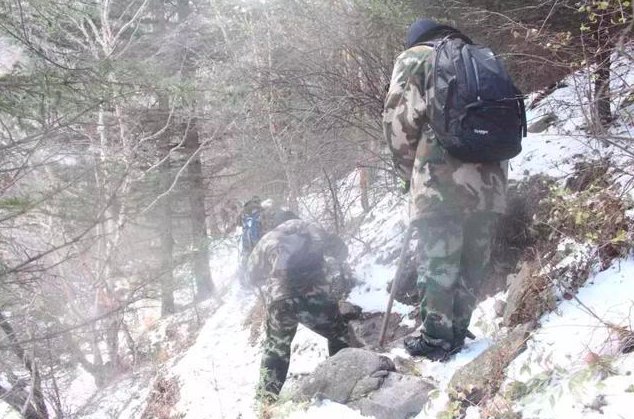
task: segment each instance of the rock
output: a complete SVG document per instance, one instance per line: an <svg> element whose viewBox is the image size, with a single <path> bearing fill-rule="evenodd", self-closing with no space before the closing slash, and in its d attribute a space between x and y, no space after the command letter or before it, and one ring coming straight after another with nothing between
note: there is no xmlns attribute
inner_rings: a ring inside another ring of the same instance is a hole
<svg viewBox="0 0 634 419"><path fill-rule="evenodd" d="M496 393L504 378L504 371L508 364L524 350L531 330L535 327L535 323L528 323L515 328L507 335L468 364L459 369L453 376L449 384L448 391L451 398L469 405L477 405L484 399Z"/></svg>
<svg viewBox="0 0 634 419"><path fill-rule="evenodd" d="M494 310L496 314L497 317L503 317L507 306L506 302L502 300L496 300L494 304Z"/></svg>
<svg viewBox="0 0 634 419"><path fill-rule="evenodd" d="M552 113L549 113L542 116L537 120L529 125L527 129L529 133L540 133L544 131L556 123L558 119L556 115Z"/></svg>
<svg viewBox="0 0 634 419"><path fill-rule="evenodd" d="M357 402L352 403L349 407L358 408L363 416L371 416L377 419L405 419L412 418L419 414L423 409L428 400L428 393L436 387L422 378L418 377L390 372L380 388Z"/></svg>
<svg viewBox="0 0 634 419"><path fill-rule="evenodd" d="M345 301L339 301L339 309L342 316L346 321L357 319L361 316L362 312L362 308L349 302Z"/></svg>
<svg viewBox="0 0 634 419"><path fill-rule="evenodd" d="M363 346L374 347L378 345L379 336L384 313L373 313L371 314L365 314L359 319L350 321L349 324L359 341ZM413 329L400 325L402 319L401 315L393 312L390 317L386 333L386 342L390 342L407 335L413 331Z"/></svg>
<svg viewBox="0 0 634 419"><path fill-rule="evenodd" d="M302 401L314 399L328 399L338 403L345 404L379 387L386 377L372 377L379 371L395 371L395 367L392 361L386 357L367 350L352 348L346 348L321 363L310 376L300 383L297 391L293 397L294 401Z"/></svg>
<svg viewBox="0 0 634 419"><path fill-rule="evenodd" d="M524 298L530 285L531 269L529 263L522 263L519 273L508 275L507 280L508 291L506 305L503 315L503 323L508 326L512 326L518 317L520 317L518 312L522 309Z"/></svg>
<svg viewBox="0 0 634 419"><path fill-rule="evenodd" d="M315 399L328 399L361 411L362 415L373 416L377 419L405 419L414 417L421 411L428 400L428 393L435 388L433 384L420 377L396 373L394 364L389 358L367 350L348 348L341 351L318 366L314 373L299 384L297 392L292 396L293 401L300 402Z"/></svg>
<svg viewBox="0 0 634 419"><path fill-rule="evenodd" d="M395 356L393 360L397 372L401 374L408 375L420 375L416 362L411 358L404 358L399 356Z"/></svg>

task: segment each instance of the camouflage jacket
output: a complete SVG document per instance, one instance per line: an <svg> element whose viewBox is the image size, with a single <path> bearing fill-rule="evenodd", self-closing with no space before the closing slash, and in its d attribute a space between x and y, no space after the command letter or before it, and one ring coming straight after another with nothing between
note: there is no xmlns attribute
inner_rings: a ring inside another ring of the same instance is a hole
<svg viewBox="0 0 634 419"><path fill-rule="evenodd" d="M291 220L281 224L263 236L254 249L249 258L247 269L250 284L263 290L267 305L275 301L300 295L308 295L312 293L330 292L330 287L325 278L325 257L331 257L341 262L347 258L347 248L341 239L336 236L327 233L317 225L300 220Z"/></svg>
<svg viewBox="0 0 634 419"><path fill-rule="evenodd" d="M262 206L258 204L258 205L247 208L246 205L244 210L239 214L237 222L240 228L244 229L244 226L246 218L256 215L259 221L259 238L263 237L268 232L273 229L276 217L282 210L282 209L271 204ZM242 238L242 247L241 251L244 258L248 257L252 251L256 243L252 243L250 239L245 240L243 235Z"/></svg>
<svg viewBox="0 0 634 419"><path fill-rule="evenodd" d="M432 78L432 59L433 51L431 47L419 45L406 50L397 58L385 104L383 123L384 134L391 151L398 175L405 180L411 180L412 205L411 218L418 219L432 214L453 213L471 213L480 211L502 213L506 211L506 191L508 162L490 163L469 163L461 161L449 155L439 143L429 125L426 113L427 103L426 99Z"/></svg>

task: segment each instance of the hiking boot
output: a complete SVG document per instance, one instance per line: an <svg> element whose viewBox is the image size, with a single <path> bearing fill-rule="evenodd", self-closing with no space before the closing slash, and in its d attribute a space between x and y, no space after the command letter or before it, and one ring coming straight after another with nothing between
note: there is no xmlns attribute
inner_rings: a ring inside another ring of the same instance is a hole
<svg viewBox="0 0 634 419"><path fill-rule="evenodd" d="M453 341L451 349L448 352L449 356L454 355L460 352L464 347L464 338L460 339L458 339Z"/></svg>
<svg viewBox="0 0 634 419"><path fill-rule="evenodd" d="M450 350L449 351L450 356L459 352L463 349L465 343L465 339L475 340L476 336L470 331L466 329L464 336L456 337L453 342Z"/></svg>
<svg viewBox="0 0 634 419"><path fill-rule="evenodd" d="M450 352L439 346L432 345L425 341L422 335L417 337L407 337L404 341L404 347L411 356L422 356L433 361L445 361L450 354Z"/></svg>

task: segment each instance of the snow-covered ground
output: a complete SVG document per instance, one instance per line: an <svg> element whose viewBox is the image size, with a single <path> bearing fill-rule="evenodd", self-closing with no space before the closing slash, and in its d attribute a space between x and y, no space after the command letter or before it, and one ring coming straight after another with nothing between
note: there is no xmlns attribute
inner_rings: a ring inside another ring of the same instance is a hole
<svg viewBox="0 0 634 419"><path fill-rule="evenodd" d="M555 312L546 315L542 318L541 326L527 343L527 350L512 362L507 371L507 384L523 383L527 394L518 401L515 409L523 411L524 417L626 418L631 417L634 404L634 352L623 356L619 350L620 339L614 327L625 327L631 331L634 320L634 259L630 258L618 262L608 269L591 277L587 285L580 290L575 299L561 303Z"/></svg>
<svg viewBox="0 0 634 419"><path fill-rule="evenodd" d="M249 330L244 324L247 314L256 301L255 297L236 287L226 297L226 302L207 322L201 331L196 342L171 371L181 384L180 399L175 408L186 418L202 418L214 411L214 417L223 418L254 418L253 405L259 365L259 348L251 346L249 342Z"/></svg>

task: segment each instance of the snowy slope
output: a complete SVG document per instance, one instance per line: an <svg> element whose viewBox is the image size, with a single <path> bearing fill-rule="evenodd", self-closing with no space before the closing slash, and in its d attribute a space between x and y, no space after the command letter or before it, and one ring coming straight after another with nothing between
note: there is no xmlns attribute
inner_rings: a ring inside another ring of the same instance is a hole
<svg viewBox="0 0 634 419"><path fill-rule="evenodd" d="M526 384L529 390L534 387L533 391L520 399L516 407L527 417L621 418L631 417L634 397L634 353L620 356L618 335L607 324L632 328L634 308L634 259L625 259L591 278L588 285L580 290L575 300L566 301L561 304L556 312L545 315L541 322L542 326L527 343L528 349L509 366L507 384L517 381ZM594 402L603 406L592 406Z"/></svg>
<svg viewBox="0 0 634 419"><path fill-rule="evenodd" d="M226 302L207 322L201 331L197 341L171 371L178 379L181 384L180 399L175 408L187 418L201 418L212 412L220 418L253 418L253 402L255 394L255 383L258 376L259 358L257 347L252 347L248 341L249 335L243 324L249 310L256 298L235 287L226 298Z"/></svg>
<svg viewBox="0 0 634 419"><path fill-rule="evenodd" d="M523 152L511 161L510 166L509 178L519 180L526 176L541 173L556 177L562 177L570 174L575 161L585 158L619 154L619 150L590 140L587 130L589 117L588 110L589 95L586 93L592 76L585 71L579 71L564 79L560 87L542 100L534 108L527 111L528 125L546 115L551 114L556 116L558 122L539 134L529 134L522 142ZM611 88L613 92L613 103L612 110L616 119L609 131L616 136L632 138L634 134L634 114L632 106L621 106L628 97L628 88L634 85L634 72L630 67L630 60L619 59L612 66ZM531 94L526 102L530 105L537 98L538 94Z"/></svg>

